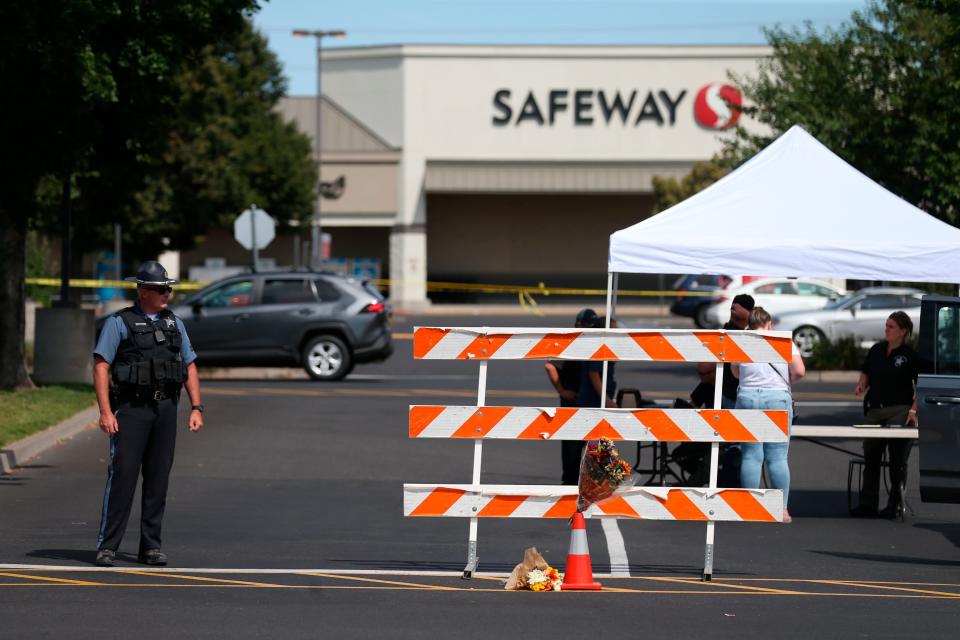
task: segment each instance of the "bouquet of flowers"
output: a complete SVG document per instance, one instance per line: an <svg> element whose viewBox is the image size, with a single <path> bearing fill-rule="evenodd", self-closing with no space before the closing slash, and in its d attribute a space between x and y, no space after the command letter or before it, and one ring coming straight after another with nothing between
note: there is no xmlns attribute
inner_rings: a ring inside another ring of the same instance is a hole
<svg viewBox="0 0 960 640"><path fill-rule="evenodd" d="M583 512L591 505L612 496L616 489L622 485L630 476L632 470L629 464L621 458L618 451L612 440L605 438L588 441L582 458L578 485L579 493L577 505L578 512Z"/></svg>
<svg viewBox="0 0 960 640"><path fill-rule="evenodd" d="M505 590L522 590L526 589L539 592L544 591L559 591L562 583L562 576L557 570L547 564L542 556L534 546L525 550L523 562L516 566L505 584Z"/></svg>
<svg viewBox="0 0 960 640"><path fill-rule="evenodd" d="M526 581L527 586L530 590L538 592L545 591L560 591L562 580L560 573L554 568L548 565L544 570L538 569L534 569L527 574Z"/></svg>

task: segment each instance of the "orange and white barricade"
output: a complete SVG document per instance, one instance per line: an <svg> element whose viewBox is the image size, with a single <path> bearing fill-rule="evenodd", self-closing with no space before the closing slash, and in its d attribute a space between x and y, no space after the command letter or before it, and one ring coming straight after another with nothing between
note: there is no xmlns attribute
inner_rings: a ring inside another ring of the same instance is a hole
<svg viewBox="0 0 960 640"><path fill-rule="evenodd" d="M708 523L703 578L709 581L713 568L714 523L718 521L745 522L780 522L784 515L782 490L717 488L718 454L720 442L786 442L790 436L787 411L763 410L720 410L723 363L790 363L794 346L789 332L670 330L520 328L447 328L417 327L414 333L414 357L418 359L475 360L479 363L478 397L476 406L413 405L408 410L410 438L459 438L475 440L472 484L404 484L404 515L411 517L470 517L467 565L463 574L468 578L477 567L478 519L487 517L512 518L570 518L576 510L577 488L568 486L482 485L480 479L483 439L552 440L587 440L605 437L615 440L654 442L711 442L710 484L705 488L637 487L621 489L611 498L591 506L584 515L590 518L615 518L702 521ZM716 362L715 409L631 409L486 406L487 363L491 360L518 360L551 359L609 361Z"/></svg>

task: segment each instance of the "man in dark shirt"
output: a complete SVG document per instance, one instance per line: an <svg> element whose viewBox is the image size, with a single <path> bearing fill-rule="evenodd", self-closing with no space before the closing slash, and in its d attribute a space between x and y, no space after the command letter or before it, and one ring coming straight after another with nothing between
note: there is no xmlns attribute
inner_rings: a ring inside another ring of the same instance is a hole
<svg viewBox="0 0 960 640"><path fill-rule="evenodd" d="M545 364L547 375L558 394L561 407L578 407L577 399L580 383L582 362L577 361L550 361ZM580 461L584 441L579 440L567 441L561 441L562 477L562 484L569 485L578 485ZM598 316L593 309L585 308L578 313L575 320L575 328L591 328L595 326Z"/></svg>
<svg viewBox="0 0 960 640"><path fill-rule="evenodd" d="M732 299L729 321L722 326L723 330L747 330L749 315L755 306L755 300L749 294L739 294ZM721 408L726 409L735 409L739 380L732 375L729 363L725 363L723 369ZM706 380L711 370L715 370L715 363L699 363L698 372L702 380ZM713 393L714 388L703 384L700 394ZM713 407L712 400L708 407Z"/></svg>
<svg viewBox="0 0 960 640"><path fill-rule="evenodd" d="M740 443L730 443L721 446L720 466L718 478L718 486L725 487L739 486L739 475L741 456ZM754 298L747 294L740 294L732 298L729 321L722 326L723 330L747 330L750 312L755 308ZM701 363L697 365L701 382L695 390L697 396L694 401L700 400L706 408L714 408L715 379L716 363ZM739 380L732 375L730 363L724 363L723 370L721 409L735 409L738 392Z"/></svg>
<svg viewBox="0 0 960 640"><path fill-rule="evenodd" d="M585 363L572 360L558 360L546 363L547 376L560 398L560 407L575 407L582 406L578 400ZM580 478L580 458L583 454L583 440L561 440L560 445L560 459L563 469L560 481L564 484L577 484ZM573 326L580 328L594 328L598 326L599 317L594 309L582 309L577 315ZM591 406L600 406L599 403Z"/></svg>

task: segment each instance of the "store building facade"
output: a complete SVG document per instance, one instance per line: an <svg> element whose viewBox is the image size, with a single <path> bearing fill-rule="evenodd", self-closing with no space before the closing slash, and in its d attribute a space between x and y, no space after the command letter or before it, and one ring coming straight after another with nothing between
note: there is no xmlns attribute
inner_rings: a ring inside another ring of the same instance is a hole
<svg viewBox="0 0 960 640"><path fill-rule="evenodd" d="M728 74L752 75L770 51L767 47L464 46L402 45L330 49L323 51L322 180L342 184L338 199L321 199L321 224L333 237L334 255L346 251L383 258L393 301L410 307L427 302L426 281L601 286L605 281L608 235L651 215L653 176L684 176L696 161L709 159L719 148L735 115L726 101L739 99ZM280 111L313 136L316 100L309 96L284 99Z"/></svg>

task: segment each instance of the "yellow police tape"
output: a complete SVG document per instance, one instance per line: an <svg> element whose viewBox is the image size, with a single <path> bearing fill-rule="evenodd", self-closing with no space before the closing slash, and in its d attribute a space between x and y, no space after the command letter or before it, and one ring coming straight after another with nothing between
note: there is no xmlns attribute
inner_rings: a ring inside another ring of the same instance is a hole
<svg viewBox="0 0 960 640"><path fill-rule="evenodd" d="M426 281L426 290L433 292L449 292L499 294L517 294L521 305L537 307L533 295L549 296L554 295L606 296L606 289L571 288L567 287L547 287L542 281L535 286L486 284ZM713 296L714 292L641 290L618 290L617 296L648 297ZM86 279L70 279L69 286L76 288L135 288L137 283L126 281ZM37 286L60 286L62 281L58 278L29 277L25 279L26 284ZM207 286L210 282L182 282L175 285L178 290L193 291ZM369 279L371 283L377 286L387 287L391 285L409 283L415 285L415 281L404 281L388 279Z"/></svg>

